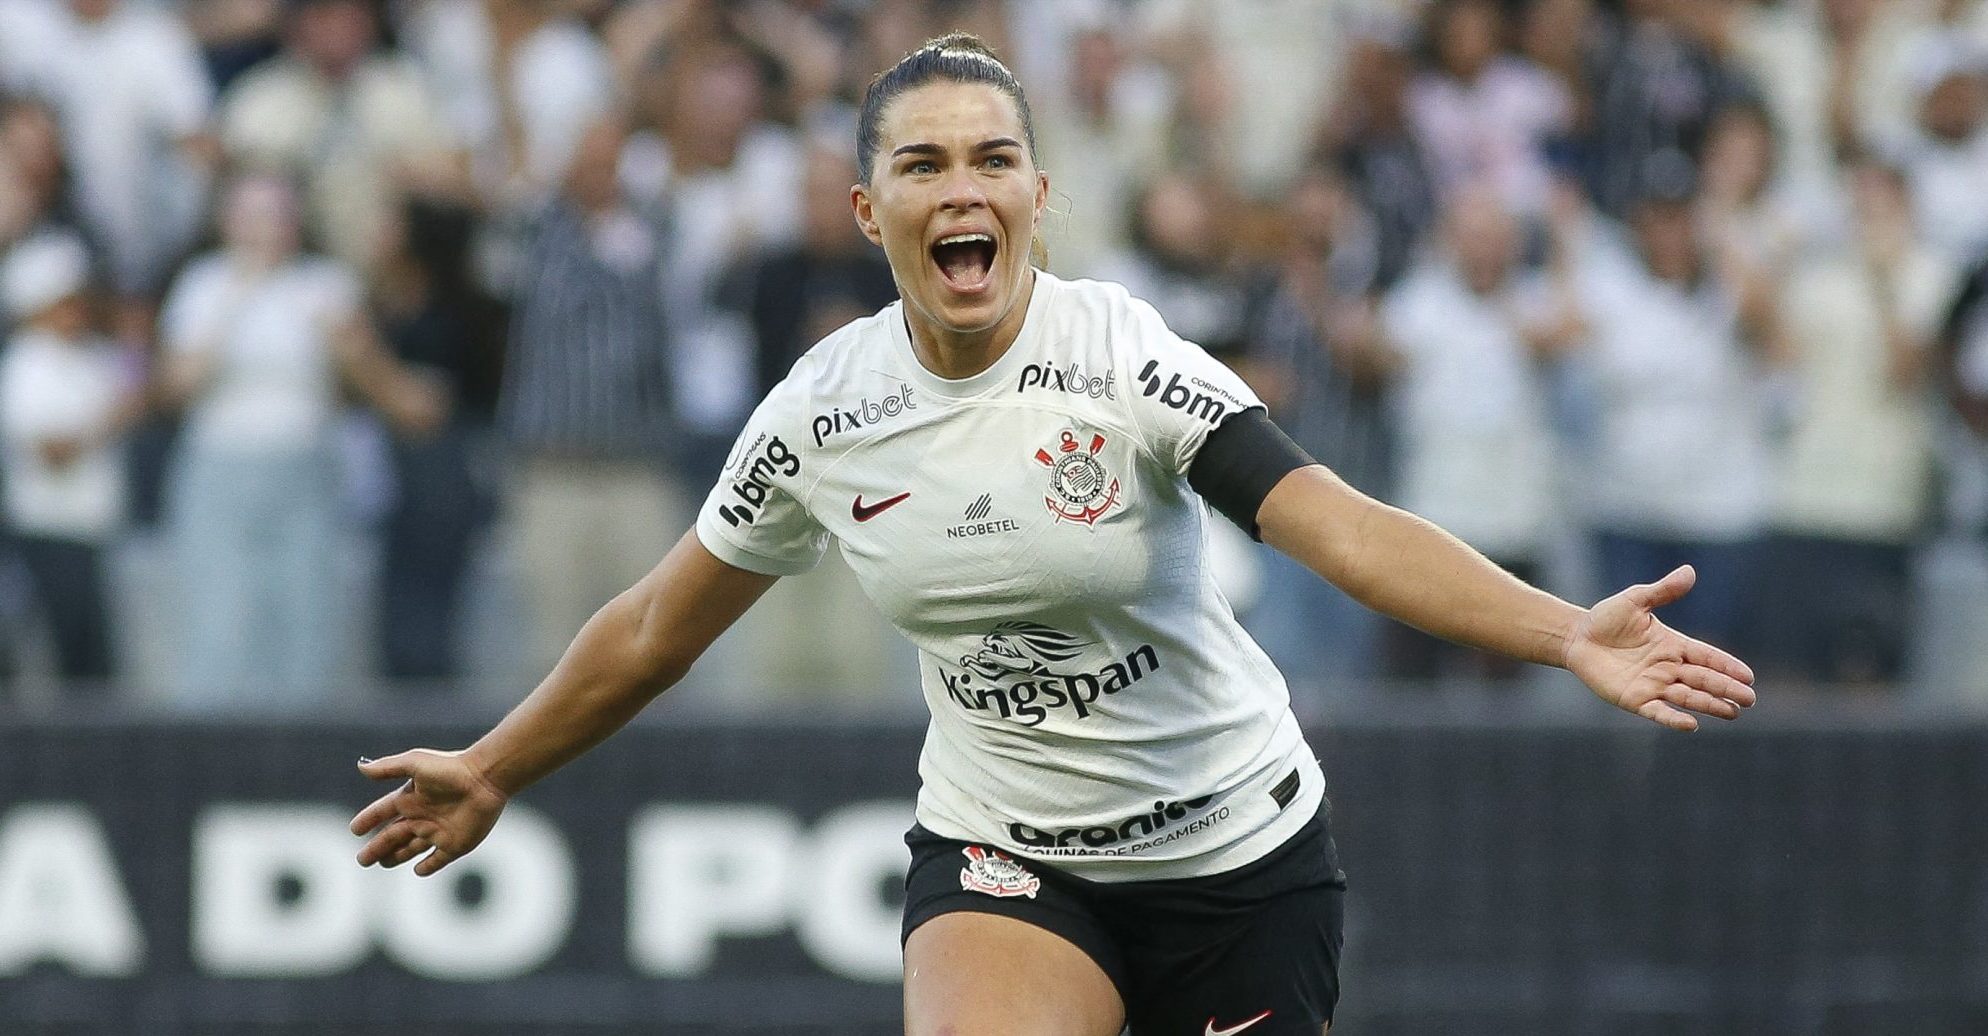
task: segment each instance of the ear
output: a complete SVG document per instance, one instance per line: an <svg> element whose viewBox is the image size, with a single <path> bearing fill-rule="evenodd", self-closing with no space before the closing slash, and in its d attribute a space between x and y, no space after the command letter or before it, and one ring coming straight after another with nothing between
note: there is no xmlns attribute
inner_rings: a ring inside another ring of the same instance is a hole
<svg viewBox="0 0 1988 1036"><path fill-rule="evenodd" d="M874 218L874 210L867 186L859 183L851 187L851 199L854 218L860 229L868 240L880 247L883 245L880 229Z"/></svg>
<svg viewBox="0 0 1988 1036"><path fill-rule="evenodd" d="M1034 226L1039 228L1046 211L1050 195L1049 191L1050 185L1048 172L1039 170L1037 174L1038 180L1038 187L1034 204Z"/></svg>

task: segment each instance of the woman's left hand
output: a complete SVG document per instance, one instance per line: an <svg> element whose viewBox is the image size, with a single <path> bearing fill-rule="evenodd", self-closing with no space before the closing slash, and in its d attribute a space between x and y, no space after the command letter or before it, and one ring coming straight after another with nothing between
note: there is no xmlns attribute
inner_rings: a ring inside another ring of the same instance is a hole
<svg viewBox="0 0 1988 1036"><path fill-rule="evenodd" d="M1654 616L1653 610L1682 598L1695 582L1695 571L1684 565L1655 583L1632 586L1591 607L1575 628L1566 648L1565 665L1606 702L1668 727L1689 732L1699 725L1694 713L1731 720L1756 702L1752 671L1743 662L1723 650L1673 631Z"/></svg>

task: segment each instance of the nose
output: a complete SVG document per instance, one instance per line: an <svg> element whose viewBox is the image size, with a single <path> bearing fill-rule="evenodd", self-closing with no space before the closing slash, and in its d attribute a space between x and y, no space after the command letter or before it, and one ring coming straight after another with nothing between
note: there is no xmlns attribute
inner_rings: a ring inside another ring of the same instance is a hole
<svg viewBox="0 0 1988 1036"><path fill-rule="evenodd" d="M986 206L986 195L971 166L961 165L953 168L946 175L942 185L941 204L944 209L964 210Z"/></svg>

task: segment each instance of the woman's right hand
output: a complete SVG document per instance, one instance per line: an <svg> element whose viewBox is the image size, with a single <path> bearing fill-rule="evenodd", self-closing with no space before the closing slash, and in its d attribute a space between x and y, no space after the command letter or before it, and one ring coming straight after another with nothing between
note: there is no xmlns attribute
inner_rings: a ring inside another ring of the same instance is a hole
<svg viewBox="0 0 1988 1036"><path fill-rule="evenodd" d="M374 835L358 853L360 866L396 867L425 853L429 854L415 865L415 874L426 877L474 849L490 833L509 798L472 766L460 752L416 749L376 760L360 760L359 772L372 779L403 778L405 783L360 811L351 822L351 831L357 836Z"/></svg>

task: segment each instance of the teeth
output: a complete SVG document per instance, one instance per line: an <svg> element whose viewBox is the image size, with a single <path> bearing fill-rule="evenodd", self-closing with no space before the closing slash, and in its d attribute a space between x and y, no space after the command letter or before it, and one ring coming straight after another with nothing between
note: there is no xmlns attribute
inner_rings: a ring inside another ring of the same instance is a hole
<svg viewBox="0 0 1988 1036"><path fill-rule="evenodd" d="M946 245L983 242L992 244L993 240L990 235L982 233L968 233L955 235L940 239L936 245Z"/></svg>

